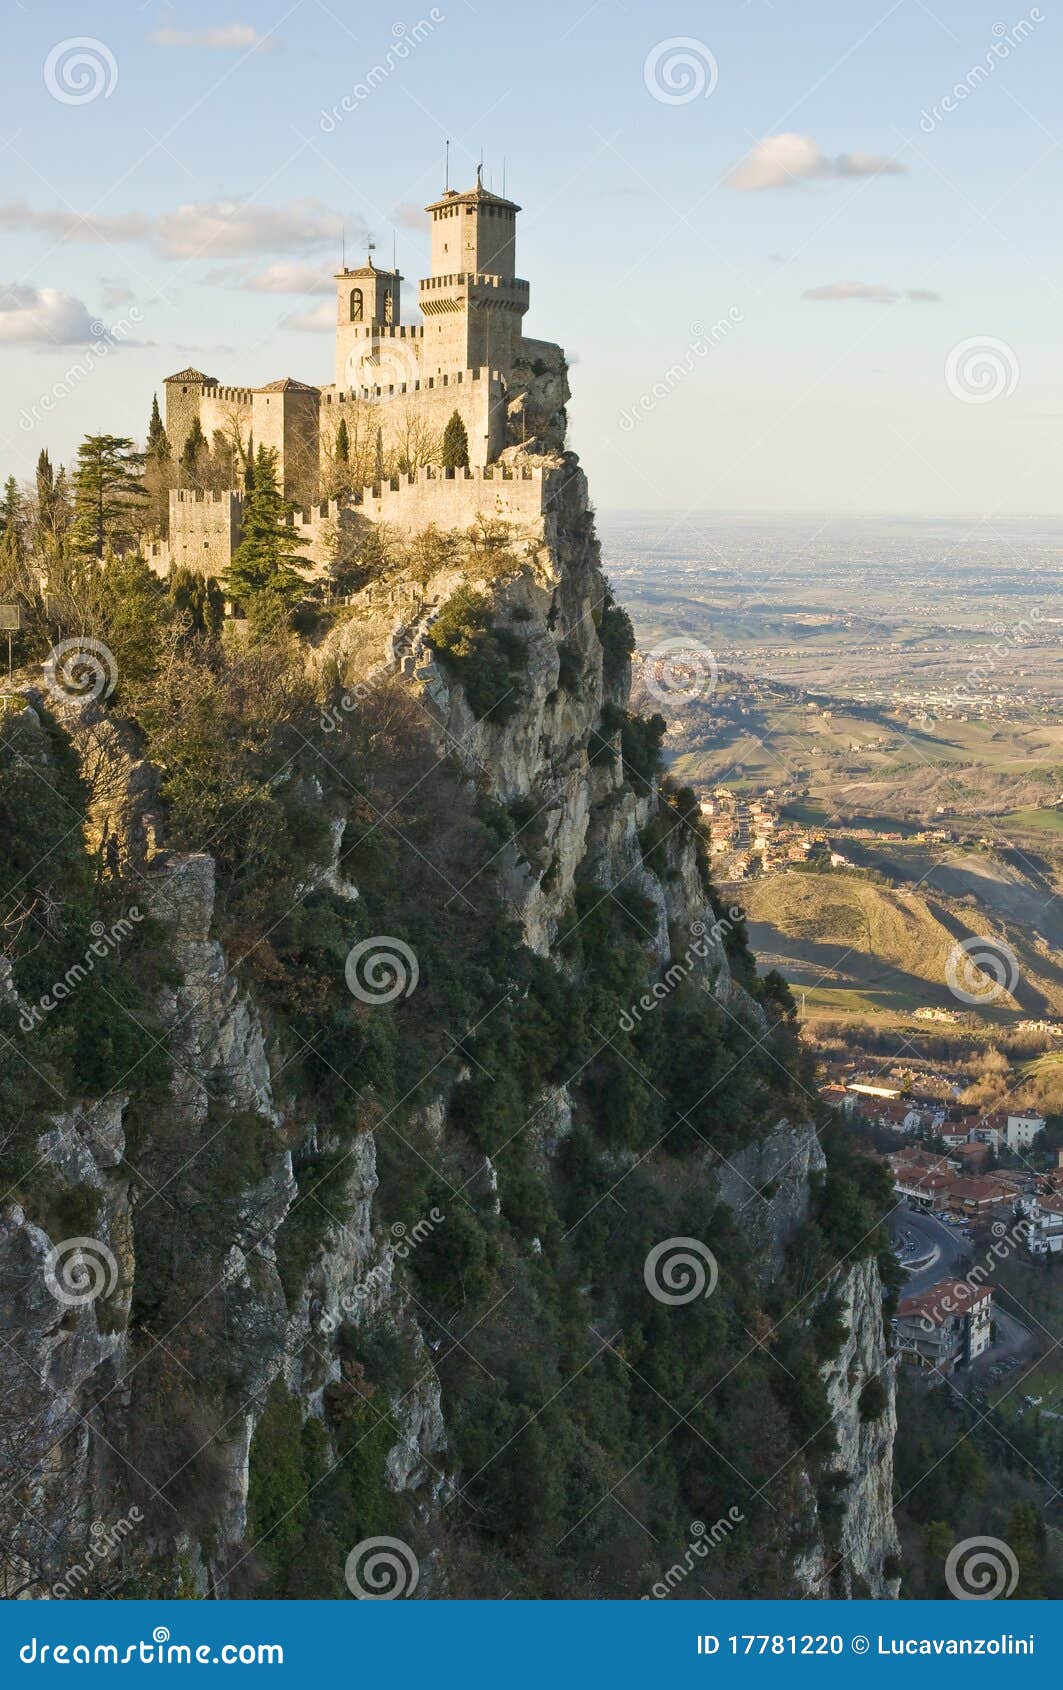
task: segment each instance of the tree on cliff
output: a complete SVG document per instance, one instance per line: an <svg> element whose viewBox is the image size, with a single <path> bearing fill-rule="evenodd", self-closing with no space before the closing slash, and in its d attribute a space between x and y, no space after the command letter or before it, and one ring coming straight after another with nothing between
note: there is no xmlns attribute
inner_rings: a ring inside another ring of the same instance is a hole
<svg viewBox="0 0 1063 1690"><path fill-rule="evenodd" d="M255 456L252 484L245 498L243 521L243 538L232 559L225 581L227 591L250 608L257 599L268 599L279 609L290 609L302 594L304 585L300 572L307 565L296 549L307 544L306 538L297 533L288 519L288 510L278 485L276 451L260 445Z"/></svg>
<svg viewBox="0 0 1063 1690"><path fill-rule="evenodd" d="M141 478L144 460L130 438L107 435L85 437L78 451L75 473L74 546L80 555L102 558L107 547L120 550L131 544L141 524L143 515L143 488Z"/></svg>
<svg viewBox="0 0 1063 1690"><path fill-rule="evenodd" d="M467 432L459 412L454 411L445 428L442 445L442 465L445 470L451 470L469 467L469 452Z"/></svg>

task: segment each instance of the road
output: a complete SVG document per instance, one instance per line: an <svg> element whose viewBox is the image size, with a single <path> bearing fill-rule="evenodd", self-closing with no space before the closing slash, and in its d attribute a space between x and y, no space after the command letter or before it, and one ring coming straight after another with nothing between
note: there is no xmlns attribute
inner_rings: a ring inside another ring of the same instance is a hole
<svg viewBox="0 0 1063 1690"><path fill-rule="evenodd" d="M902 1291L902 1295L916 1293L947 1277L962 1277L972 1261L971 1245L961 1236L959 1229L938 1221L928 1214L901 1207L891 1216L890 1231L892 1240L897 1244L905 1232L912 1233L920 1243L919 1258L930 1251L930 1259L910 1275Z"/></svg>
<svg viewBox="0 0 1063 1690"><path fill-rule="evenodd" d="M957 1228L939 1221L929 1214L900 1207L892 1215L889 1225L891 1238L896 1247L906 1232L912 1234L918 1242L917 1260L930 1253L929 1258L910 1274L901 1291L901 1296L916 1293L946 1278L962 1278L968 1271L974 1258L974 1249ZM992 1345L974 1365L975 1371L982 1376L994 1364L1008 1360L1021 1364L1030 1358L1035 1348L1034 1333L994 1299L993 1318L996 1336Z"/></svg>

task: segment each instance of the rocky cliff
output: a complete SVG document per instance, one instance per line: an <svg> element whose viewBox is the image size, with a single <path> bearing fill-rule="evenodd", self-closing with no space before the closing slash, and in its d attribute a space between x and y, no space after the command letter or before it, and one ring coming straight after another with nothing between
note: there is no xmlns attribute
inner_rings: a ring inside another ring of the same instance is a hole
<svg viewBox="0 0 1063 1690"><path fill-rule="evenodd" d="M8 1101L7 1131L28 1134L0 1219L0 1341L5 1345L3 1567L8 1594L344 1595L380 1575L421 1596L650 1594L693 1531L730 1511L734 1534L667 1594L895 1594L892 1483L893 1388L875 1257L832 1238L820 1148L787 1005L757 983L740 918L712 894L690 801L657 780L654 729L628 713L629 625L606 588L582 471L546 442L553 501L546 538L495 537L477 553L407 564L302 650L319 731L285 722L245 785L193 830L186 739L200 702L178 698L173 721L121 691L114 703L61 701L27 677L25 710L5 720L5 769L81 795L79 843L97 886L136 929L44 1012L36 969L12 944L3 997L5 1056L15 1092L32 1066L43 1087ZM95 1031L131 1017L138 1042L91 1084L51 1044L92 996ZM292 884L259 890L247 838L265 855L277 805L306 850ZM357 1553L385 1538L383 1573Z"/></svg>

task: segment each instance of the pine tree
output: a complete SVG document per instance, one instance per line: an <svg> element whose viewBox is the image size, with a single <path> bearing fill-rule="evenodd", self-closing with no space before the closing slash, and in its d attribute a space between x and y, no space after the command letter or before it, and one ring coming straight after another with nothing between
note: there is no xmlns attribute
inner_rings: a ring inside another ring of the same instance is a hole
<svg viewBox="0 0 1063 1690"><path fill-rule="evenodd" d="M454 470L460 468L467 468L469 464L469 452L467 432L460 414L455 410L445 427L442 445L442 465L445 470Z"/></svg>
<svg viewBox="0 0 1063 1690"><path fill-rule="evenodd" d="M349 463L349 437L347 428L346 419L341 417L335 439L335 450L334 454L336 461L345 464Z"/></svg>
<svg viewBox="0 0 1063 1690"><path fill-rule="evenodd" d="M154 395L148 431L146 456L150 460L161 463L170 458L170 446L161 417L157 395Z"/></svg>
<svg viewBox="0 0 1063 1690"><path fill-rule="evenodd" d="M305 586L299 572L307 567L296 548L307 544L306 536L298 535L287 519L288 509L277 484L277 452L260 445L255 458L253 483L245 498L243 518L243 538L232 558L225 582L226 589L232 597L245 602L266 594L289 607L299 600Z"/></svg>
<svg viewBox="0 0 1063 1690"><path fill-rule="evenodd" d="M144 459L130 438L103 435L85 438L79 448L75 479L74 545L79 553L102 558L108 546L120 550L131 543L142 521L144 492L141 479Z"/></svg>

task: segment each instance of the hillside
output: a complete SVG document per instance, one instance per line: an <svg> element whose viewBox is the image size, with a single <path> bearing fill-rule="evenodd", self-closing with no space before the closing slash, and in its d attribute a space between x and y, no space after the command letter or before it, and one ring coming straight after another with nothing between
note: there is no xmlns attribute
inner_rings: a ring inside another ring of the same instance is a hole
<svg viewBox="0 0 1063 1690"><path fill-rule="evenodd" d="M359 1553L381 1537L400 1544L405 1588L422 1596L637 1597L654 1587L700 1519L734 1525L688 1595L895 1595L898 1573L891 1516L893 1397L877 1258L888 1191L879 1171L833 1137L821 1147L786 994L759 982L742 924L713 891L687 799L658 785L655 730L628 709L630 626L605 585L583 476L572 456L531 459L555 477L549 532L538 540L456 534L393 550L385 573L348 604L286 625L274 606L240 630L184 608L132 558L93 564L93 635L113 653L119 680L113 697L69 695L30 661L1 728L0 883L6 888L2 1035L15 1055L0 1090L11 1185L0 1219L4 1335L21 1360L0 1406L20 1506L0 1521L8 1593L37 1595L63 1577L92 1518L144 1521L80 1587L117 1596L356 1595Z"/></svg>

